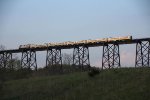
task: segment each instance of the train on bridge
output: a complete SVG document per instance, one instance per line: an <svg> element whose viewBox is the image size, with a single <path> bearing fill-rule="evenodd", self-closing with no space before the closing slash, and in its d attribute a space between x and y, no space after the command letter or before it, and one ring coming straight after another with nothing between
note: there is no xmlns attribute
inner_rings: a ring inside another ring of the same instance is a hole
<svg viewBox="0 0 150 100"><path fill-rule="evenodd" d="M19 49L27 49L32 48L30 49L39 48L49 47L53 46L51 47L57 46L61 46L74 45L85 44L94 43L98 43L102 42L103 43L107 42L120 41L132 40L132 36L126 36L122 37L118 37L110 38L106 38L91 40L92 39L87 40L75 41L76 42L69 41L58 43L46 43L42 45L33 44L21 45L20 44Z"/></svg>

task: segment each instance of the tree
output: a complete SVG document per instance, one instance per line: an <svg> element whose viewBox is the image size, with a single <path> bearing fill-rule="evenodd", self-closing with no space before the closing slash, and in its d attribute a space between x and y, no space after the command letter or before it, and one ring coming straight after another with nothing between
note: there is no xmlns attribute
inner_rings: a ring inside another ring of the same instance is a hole
<svg viewBox="0 0 150 100"><path fill-rule="evenodd" d="M0 50L5 50L7 48L3 45L0 45Z"/></svg>

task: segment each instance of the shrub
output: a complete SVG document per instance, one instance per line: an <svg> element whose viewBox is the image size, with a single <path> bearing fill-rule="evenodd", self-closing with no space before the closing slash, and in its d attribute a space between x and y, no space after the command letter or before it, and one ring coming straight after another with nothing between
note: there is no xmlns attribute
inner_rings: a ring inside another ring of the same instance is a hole
<svg viewBox="0 0 150 100"><path fill-rule="evenodd" d="M92 67L88 73L89 76L92 77L93 77L99 74L100 72L100 70L98 68L94 67L93 68Z"/></svg>

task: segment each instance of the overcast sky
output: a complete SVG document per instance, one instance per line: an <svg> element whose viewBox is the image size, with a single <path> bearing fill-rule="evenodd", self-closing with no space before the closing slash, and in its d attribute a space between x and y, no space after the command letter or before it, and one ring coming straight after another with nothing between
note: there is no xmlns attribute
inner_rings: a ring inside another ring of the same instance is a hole
<svg viewBox="0 0 150 100"><path fill-rule="evenodd" d="M9 49L18 48L22 44L41 44L49 42L77 41L78 40L92 39L112 37L125 36L131 35L135 38L139 38L150 37L150 4L149 0L73 0L14 0L1 0L0 3L0 44L5 45ZM120 45L121 61L122 66L134 66L135 60L135 45L125 45L121 46ZM95 48L90 48L90 56L91 64L97 66L101 66L102 47L97 47ZM39 66L44 66L45 62L46 52L38 52L37 56ZM63 52L67 52L72 53L72 49L70 50L63 50Z"/></svg>

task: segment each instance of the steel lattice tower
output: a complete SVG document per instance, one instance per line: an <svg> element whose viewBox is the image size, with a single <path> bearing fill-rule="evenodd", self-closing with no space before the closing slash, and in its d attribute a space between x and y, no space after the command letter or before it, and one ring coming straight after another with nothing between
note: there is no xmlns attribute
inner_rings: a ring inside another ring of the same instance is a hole
<svg viewBox="0 0 150 100"><path fill-rule="evenodd" d="M36 51L30 50L28 51L22 51L22 53L21 64L22 68L26 68L30 69L37 70L37 66L36 57Z"/></svg>
<svg viewBox="0 0 150 100"><path fill-rule="evenodd" d="M79 47L79 46L75 47L74 46L73 57L73 65L77 65L78 66L82 69L84 69L88 67L89 69L90 65L89 56L89 51L88 47L84 46Z"/></svg>
<svg viewBox="0 0 150 100"><path fill-rule="evenodd" d="M13 69L12 58L12 53L8 53L4 52L3 54L0 54L0 64L1 68Z"/></svg>
<svg viewBox="0 0 150 100"><path fill-rule="evenodd" d="M102 69L113 68L120 67L121 66L120 63L120 58L119 49L119 45L116 43L112 44L104 44L103 47L102 64Z"/></svg>
<svg viewBox="0 0 150 100"><path fill-rule="evenodd" d="M47 49L46 62L46 67L50 67L48 66L52 67L57 66L61 66L62 68L62 60L61 49Z"/></svg>
<svg viewBox="0 0 150 100"><path fill-rule="evenodd" d="M135 63L135 67L149 67L150 65L150 41L138 41L136 45L136 56Z"/></svg>

